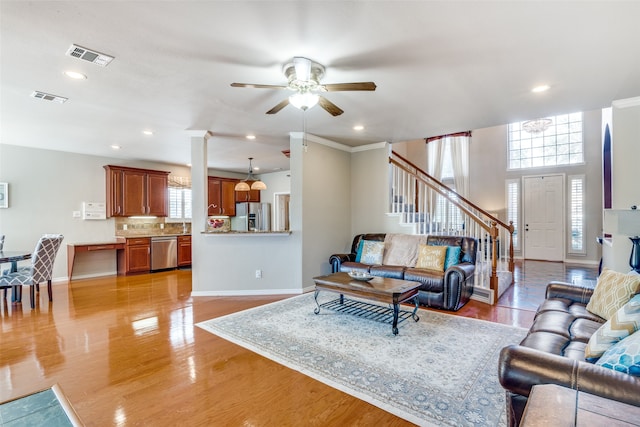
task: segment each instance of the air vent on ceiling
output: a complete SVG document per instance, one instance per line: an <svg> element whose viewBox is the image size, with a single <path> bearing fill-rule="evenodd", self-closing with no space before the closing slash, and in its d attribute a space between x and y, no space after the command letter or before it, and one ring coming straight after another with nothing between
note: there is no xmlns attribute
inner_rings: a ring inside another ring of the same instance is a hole
<svg viewBox="0 0 640 427"><path fill-rule="evenodd" d="M69 99L67 98L39 91L34 91L31 95L32 97L48 101L53 101L59 103L63 103L65 102Z"/></svg>
<svg viewBox="0 0 640 427"><path fill-rule="evenodd" d="M107 66L114 58L114 57L95 51L74 44L73 43L66 53L66 55L70 56L90 62L103 67Z"/></svg>

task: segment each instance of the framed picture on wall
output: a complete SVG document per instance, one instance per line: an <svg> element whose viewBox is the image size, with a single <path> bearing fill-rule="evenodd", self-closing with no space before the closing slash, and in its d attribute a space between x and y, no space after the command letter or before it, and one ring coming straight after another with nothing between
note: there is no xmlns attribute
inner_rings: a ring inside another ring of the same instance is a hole
<svg viewBox="0 0 640 427"><path fill-rule="evenodd" d="M0 183L0 208L8 208L8 183Z"/></svg>

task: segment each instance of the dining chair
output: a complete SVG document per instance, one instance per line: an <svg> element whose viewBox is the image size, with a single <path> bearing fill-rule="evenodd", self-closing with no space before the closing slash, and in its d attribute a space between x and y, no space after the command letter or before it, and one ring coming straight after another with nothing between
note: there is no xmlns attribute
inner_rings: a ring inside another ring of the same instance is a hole
<svg viewBox="0 0 640 427"><path fill-rule="evenodd" d="M40 283L47 282L49 301L52 301L52 289L51 284L53 267L56 255L63 239L63 235L59 234L44 234L39 240L31 258L31 265L20 267L13 273L6 269L0 277L0 287L5 289L4 296L6 299L6 289L11 286L13 294L13 300L17 302L21 302L22 286L26 285L30 286L30 297L31 309L35 308L35 291L40 291L39 287Z"/></svg>

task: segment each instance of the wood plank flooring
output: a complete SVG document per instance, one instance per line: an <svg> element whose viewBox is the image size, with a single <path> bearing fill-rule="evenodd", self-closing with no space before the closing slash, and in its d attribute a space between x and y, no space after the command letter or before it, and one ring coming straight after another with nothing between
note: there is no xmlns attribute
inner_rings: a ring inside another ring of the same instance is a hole
<svg viewBox="0 0 640 427"><path fill-rule="evenodd" d="M110 277L53 284L54 301L49 305L46 289L41 293L35 310L29 309L28 292L23 292L23 304L12 304L9 298L1 303L0 366L0 402L59 384L87 426L404 426L411 424L375 407L197 328L194 323L282 299L288 296L240 297L191 297L191 271L178 270L129 277ZM534 311L544 296L544 287L549 280L571 280L595 279L598 269L554 263L526 261L517 263L516 284L506 292L495 307L472 301L455 314L524 327L531 325Z"/></svg>

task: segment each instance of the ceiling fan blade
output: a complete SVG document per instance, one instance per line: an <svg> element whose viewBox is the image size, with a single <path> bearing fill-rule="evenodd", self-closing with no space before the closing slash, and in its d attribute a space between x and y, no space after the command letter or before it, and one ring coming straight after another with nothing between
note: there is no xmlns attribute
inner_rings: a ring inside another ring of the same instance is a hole
<svg viewBox="0 0 640 427"><path fill-rule="evenodd" d="M333 116L337 116L342 114L344 111L327 99L321 96L320 95L318 102L319 105Z"/></svg>
<svg viewBox="0 0 640 427"><path fill-rule="evenodd" d="M355 82L351 83L347 83L327 84L322 85L326 91L374 91L377 87L374 82Z"/></svg>
<svg viewBox="0 0 640 427"><path fill-rule="evenodd" d="M232 88L233 87L237 87L256 88L277 89L286 89L287 87L288 86L280 85L269 85L261 84L239 83L231 83Z"/></svg>
<svg viewBox="0 0 640 427"><path fill-rule="evenodd" d="M278 112L288 105L289 105L289 99L287 98L285 99L270 110L265 113L268 114L274 114Z"/></svg>

